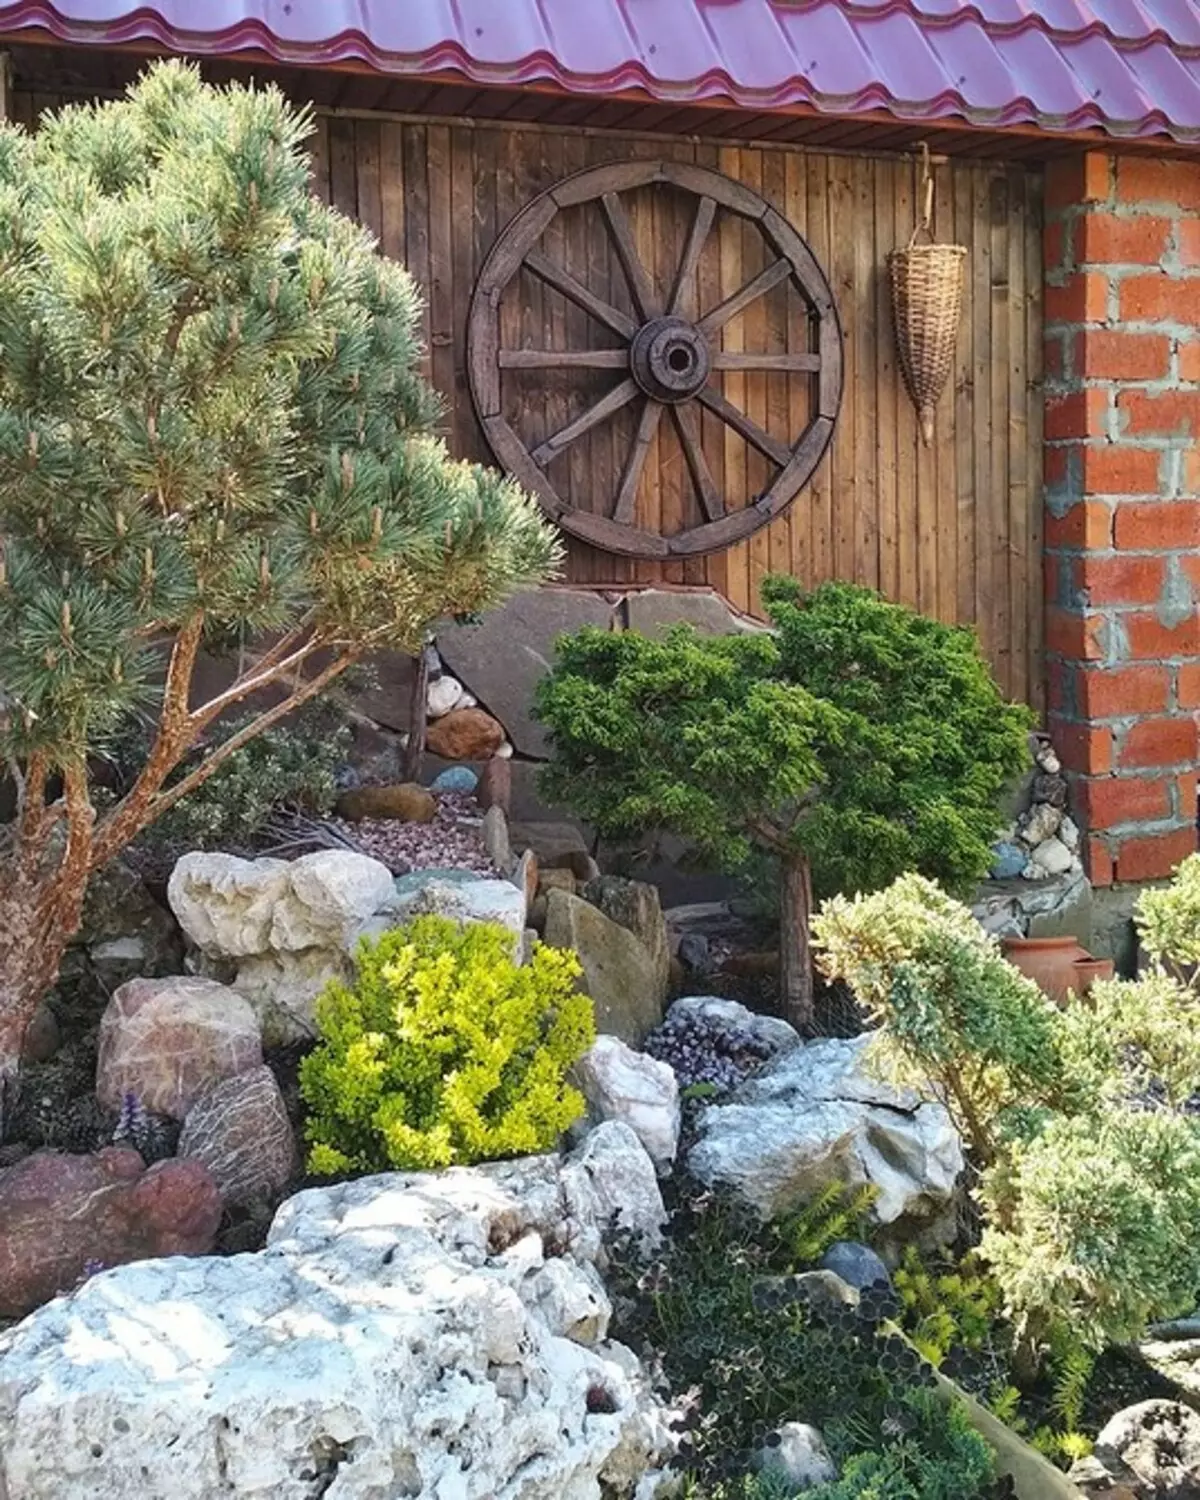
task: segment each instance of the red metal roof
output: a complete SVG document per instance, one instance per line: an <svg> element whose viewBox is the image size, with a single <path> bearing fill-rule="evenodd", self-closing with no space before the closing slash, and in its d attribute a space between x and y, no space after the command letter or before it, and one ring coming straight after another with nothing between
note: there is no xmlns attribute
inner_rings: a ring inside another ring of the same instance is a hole
<svg viewBox="0 0 1200 1500"><path fill-rule="evenodd" d="M725 102L756 111L801 108L841 117L881 112L906 123L959 120L991 129L1031 125L1055 134L1100 129L1131 140L1166 135L1200 145L1200 7L1195 0L768 0L159 0L143 6L120 0L23 0L0 6L0 34L12 40L47 36L78 45L130 45L208 56L254 55L297 66L349 65L396 77L442 76L489 86L535 86L595 97L633 91L665 103Z"/></svg>

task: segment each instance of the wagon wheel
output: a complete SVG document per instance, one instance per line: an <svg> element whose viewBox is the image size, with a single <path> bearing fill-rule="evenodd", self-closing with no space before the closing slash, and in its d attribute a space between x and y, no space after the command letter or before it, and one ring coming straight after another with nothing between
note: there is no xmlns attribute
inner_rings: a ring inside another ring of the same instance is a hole
<svg viewBox="0 0 1200 1500"><path fill-rule="evenodd" d="M625 556L667 558L699 555L729 546L753 533L784 511L816 470L832 435L843 384L841 331L830 285L803 238L764 198L722 174L684 163L640 161L599 166L572 175L530 202L508 225L491 250L474 289L467 333L467 369L475 409L495 456L564 530L597 547ZM501 347L500 310L503 293L524 268L621 339L620 347L562 350ZM530 450L502 412L501 379L504 370L613 370L617 382L586 410ZM631 403L641 404L636 431L606 516L574 509L563 500L544 470L554 457ZM597 200L629 286L634 315L630 316L545 255L538 243L560 210ZM667 538L632 524L639 479L664 411L674 422L704 522ZM719 207L758 225L773 260L737 291L694 319L684 315L688 291ZM694 215L672 286L663 300L639 256L622 194L653 183L671 184L696 198ZM810 377L814 389L810 420L791 443L780 441L725 398L718 381L720 371L800 373ZM719 348L722 327L756 300L790 279L810 309L810 350L796 353L733 353ZM702 450L698 407L712 413L767 459L776 471L767 490L728 512Z"/></svg>

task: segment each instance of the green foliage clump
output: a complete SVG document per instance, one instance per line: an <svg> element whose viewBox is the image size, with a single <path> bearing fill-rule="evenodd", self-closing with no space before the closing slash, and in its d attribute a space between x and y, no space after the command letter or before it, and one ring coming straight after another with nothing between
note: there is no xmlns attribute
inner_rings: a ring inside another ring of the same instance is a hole
<svg viewBox="0 0 1200 1500"><path fill-rule="evenodd" d="M206 781L172 806L147 832L142 842L152 848L230 849L251 847L279 812L286 811L321 817L332 812L337 795L336 772L345 764L351 748L352 732L329 705L320 704L301 709L289 720L250 739ZM233 734L251 721L243 717L233 720L228 727ZM185 775L192 763L188 760L180 769Z"/></svg>
<svg viewBox="0 0 1200 1500"><path fill-rule="evenodd" d="M301 1091L308 1108L309 1169L319 1175L399 1169L439 1168L549 1150L583 1111L583 1099L566 1081L568 1070L595 1040L591 1001L574 989L579 967L574 953L538 945L526 966L514 963L511 933L496 924L459 925L431 915L360 946L355 984L333 983L316 1003L320 1044L301 1064Z"/></svg>
<svg viewBox="0 0 1200 1500"><path fill-rule="evenodd" d="M1200 1205L1200 1122L1189 1107L1200 1086L1200 1000L1167 972L1191 939L1185 919L1194 871L1186 871L1180 890L1152 903L1149 920L1162 944L1157 971L1138 983L1110 982L1059 1009L1007 964L967 911L919 876L904 876L884 892L852 901L832 900L814 924L827 970L846 979L882 1022L874 1054L945 1101L965 1131L982 1172L977 1193L987 1215L980 1252L1002 1289L1004 1306L1026 1359L1047 1356L1061 1375L1078 1353L1095 1355L1108 1343L1136 1339L1149 1320L1172 1316L1193 1303L1200 1285L1200 1246L1194 1232ZM1062 1404L1074 1411L1080 1398L1069 1393Z"/></svg>
<svg viewBox="0 0 1200 1500"><path fill-rule="evenodd" d="M981 1195L989 1219L980 1248L1004 1290L1006 1305L1020 1329L1027 1326L1040 1334L1066 1330L1087 1348L1099 1350L1109 1343L1137 1339L1149 1320L1174 1316L1194 1305L1200 1282L1200 1249L1194 1228L1200 1219L1200 1131L1190 1117L1169 1111L1112 1108L1077 1116L1054 1116L1029 1142L1015 1142L1001 1170L985 1177Z"/></svg>
<svg viewBox="0 0 1200 1500"><path fill-rule="evenodd" d="M940 1368L952 1350L980 1351L989 1344L1000 1312L1001 1292L994 1278L970 1256L959 1264L933 1268L925 1264L916 1246L908 1246L903 1261L893 1274L893 1282L901 1303L901 1322L914 1345L933 1366Z"/></svg>
<svg viewBox="0 0 1200 1500"><path fill-rule="evenodd" d="M686 1415L679 1459L686 1494L707 1500L791 1500L789 1488L753 1471L754 1455L783 1422L800 1419L819 1426L843 1475L837 1485L808 1492L825 1500L846 1500L877 1494L885 1500L984 1500L994 1473L991 1448L966 1422L962 1406L937 1390L934 1373L889 1323L882 1292L865 1299L858 1308L834 1304L793 1277L803 1264L793 1254L798 1225L762 1225L748 1210L720 1194L686 1198L675 1209L664 1254L650 1267L626 1260L614 1246L612 1274L621 1311L617 1334L630 1344L656 1350L666 1383L684 1402Z"/></svg>
<svg viewBox="0 0 1200 1500"><path fill-rule="evenodd" d="M875 1184L865 1183L853 1189L837 1181L828 1184L798 1212L783 1221L782 1234L791 1256L797 1264L816 1262L833 1243L844 1240L859 1240L865 1237L872 1207L879 1193Z"/></svg>
<svg viewBox="0 0 1200 1500"><path fill-rule="evenodd" d="M1188 985L1196 985L1200 966L1200 853L1186 858L1176 870L1171 885L1161 889L1144 891L1139 898L1135 915L1135 921L1142 944L1157 969Z"/></svg>
<svg viewBox="0 0 1200 1500"><path fill-rule="evenodd" d="M783 944L785 997L803 1025L811 998L806 925L811 891L874 889L912 867L964 890L988 870L1003 789L1027 761L1028 711L1004 701L971 633L920 616L863 588L831 582L805 596L793 580L773 579L764 584L763 599L775 629L771 635L705 638L682 626L661 639L590 629L559 641L556 666L539 686L534 709L549 731L554 755L542 783L550 798L567 804L609 837L667 829L693 841L701 852L731 867L743 867L756 849L778 862L781 872L781 913L785 934L795 927L795 941Z"/></svg>
<svg viewBox="0 0 1200 1500"><path fill-rule="evenodd" d="M995 1156L1005 1112L1058 1099L1069 1084L1061 1059L1061 1016L1034 983L1008 964L968 910L927 878L906 873L884 891L828 901L813 921L820 965L829 977L845 981L881 1024L873 1050L883 1066L909 1082L930 1088L951 1112L978 1159L987 1162Z"/></svg>

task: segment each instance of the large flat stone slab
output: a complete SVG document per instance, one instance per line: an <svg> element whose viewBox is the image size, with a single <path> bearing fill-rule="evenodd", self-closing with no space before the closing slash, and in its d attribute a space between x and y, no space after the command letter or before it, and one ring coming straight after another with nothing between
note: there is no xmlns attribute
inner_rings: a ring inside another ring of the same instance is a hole
<svg viewBox="0 0 1200 1500"><path fill-rule="evenodd" d="M550 588L520 593L473 625L449 625L438 632L437 647L446 666L505 727L518 753L545 758L549 754L545 731L530 718L534 687L553 665L556 638L589 625L609 629L614 619L614 606L599 593L581 590Z"/></svg>
<svg viewBox="0 0 1200 1500"><path fill-rule="evenodd" d="M676 624L686 623L705 635L764 632L767 627L734 610L725 598L715 590L678 591L661 589L648 589L628 594L625 603L625 616L628 629L652 636L660 635Z"/></svg>

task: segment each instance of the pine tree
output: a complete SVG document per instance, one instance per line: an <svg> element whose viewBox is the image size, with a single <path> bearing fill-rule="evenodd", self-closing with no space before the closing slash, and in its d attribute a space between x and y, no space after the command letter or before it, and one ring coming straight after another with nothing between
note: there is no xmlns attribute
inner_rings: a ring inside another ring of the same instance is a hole
<svg viewBox="0 0 1200 1500"><path fill-rule="evenodd" d="M531 500L495 473L450 460L435 432L440 404L419 376L419 295L405 271L378 255L370 235L310 195L305 144L312 122L273 89L211 88L187 65L154 66L121 101L70 107L44 121L36 135L0 126L0 749L17 790L17 814L0 832L0 1125L25 1029L75 929L88 878L170 805L209 776L245 741L321 691L351 665L381 646L418 652L432 620L481 609L553 572L558 546ZM133 788L114 807L99 808L89 767L109 736L148 709L158 729ZM240 669L228 689L197 703L191 689L198 652L214 643L235 647ZM222 739L223 714L271 686L273 705ZM169 775L202 736L214 742L204 760L164 791Z"/></svg>

